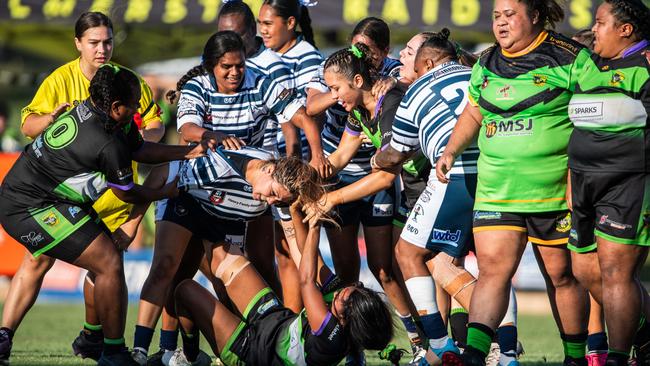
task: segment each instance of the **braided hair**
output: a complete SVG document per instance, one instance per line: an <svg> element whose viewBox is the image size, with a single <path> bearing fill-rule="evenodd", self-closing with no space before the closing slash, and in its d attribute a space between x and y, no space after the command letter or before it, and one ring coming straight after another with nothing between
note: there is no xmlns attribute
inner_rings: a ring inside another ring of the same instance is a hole
<svg viewBox="0 0 650 366"><path fill-rule="evenodd" d="M637 40L646 39L650 39L650 11L646 5L640 0L605 0L605 3L610 4L612 8L611 12L618 24L631 24L634 30L633 33L637 38Z"/></svg>
<svg viewBox="0 0 650 366"><path fill-rule="evenodd" d="M123 104L134 104L141 98L141 89L138 77L131 71L125 68L110 64L105 64L100 67L91 81L89 89L91 99L94 106L102 111L106 114L105 129L110 132L115 126L115 121L108 117L110 115L112 104L117 101Z"/></svg>
<svg viewBox="0 0 650 366"><path fill-rule="evenodd" d="M527 8L527 13L531 21L537 15L539 23L542 27L547 27L554 30L556 24L560 22L564 19L565 13L561 4L560 5L561 0L519 0L520 2L525 4Z"/></svg>
<svg viewBox="0 0 650 366"><path fill-rule="evenodd" d="M303 5L300 0L264 0L263 5L268 5L274 9L277 16L279 16L286 20L290 17L294 17L299 25L302 34L306 41L316 48L316 43L315 43L313 30L311 24L311 20L307 6Z"/></svg>
<svg viewBox="0 0 650 366"><path fill-rule="evenodd" d="M205 44L201 64L190 69L177 83L176 89L168 91L166 96L170 103L174 103L178 95L186 83L191 79L197 76L207 74L211 72L225 53L239 51L244 53L244 45L240 36L232 31L221 31L212 35Z"/></svg>
<svg viewBox="0 0 650 366"><path fill-rule="evenodd" d="M445 58L445 57L469 67L473 66L477 62L477 57L463 49L456 42L449 40L450 33L449 29L444 28L439 32L428 32L427 38L420 47L417 52L416 59L420 57L427 50L434 50L439 54L441 58Z"/></svg>
<svg viewBox="0 0 650 366"><path fill-rule="evenodd" d="M349 80L353 80L354 76L358 74L362 76L363 80L366 85L372 86L379 77L379 73L373 62L369 47L361 43L357 43L349 48L345 48L337 51L328 57L324 65L324 71L334 67L334 72L342 74Z"/></svg>

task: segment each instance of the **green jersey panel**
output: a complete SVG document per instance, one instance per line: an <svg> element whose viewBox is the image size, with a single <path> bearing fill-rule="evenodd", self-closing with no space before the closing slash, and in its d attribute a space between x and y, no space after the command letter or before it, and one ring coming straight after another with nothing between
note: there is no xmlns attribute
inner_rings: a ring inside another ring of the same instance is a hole
<svg viewBox="0 0 650 366"><path fill-rule="evenodd" d="M566 209L567 147L572 128L568 115L567 107L576 86L576 74L589 59L590 53L586 48L556 33L544 32L538 40L540 44L527 54L515 57L506 57L498 45L484 52L473 69L470 87L470 95L481 111L483 119L478 139L480 154L478 162L478 181L475 210L511 212L546 212Z"/></svg>

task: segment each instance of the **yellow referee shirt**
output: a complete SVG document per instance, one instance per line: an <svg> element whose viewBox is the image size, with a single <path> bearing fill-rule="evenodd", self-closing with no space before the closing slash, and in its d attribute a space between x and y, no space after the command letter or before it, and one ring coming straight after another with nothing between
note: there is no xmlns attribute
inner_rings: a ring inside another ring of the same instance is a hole
<svg viewBox="0 0 650 366"><path fill-rule="evenodd" d="M43 81L30 104L23 108L21 112L21 126L25 121L26 117L31 114L49 114L59 105L66 102L73 106L75 106L90 96L89 91L90 81L83 74L80 67L80 59L78 58L58 68ZM109 188L94 204L93 207L110 230L115 231L128 218L132 205L124 202L117 198ZM139 116L142 128L152 121L159 120L160 110L158 106L153 100L152 91L143 79L138 76L141 84L141 94ZM133 162L134 180L137 184L137 164ZM110 62L120 67L123 66Z"/></svg>

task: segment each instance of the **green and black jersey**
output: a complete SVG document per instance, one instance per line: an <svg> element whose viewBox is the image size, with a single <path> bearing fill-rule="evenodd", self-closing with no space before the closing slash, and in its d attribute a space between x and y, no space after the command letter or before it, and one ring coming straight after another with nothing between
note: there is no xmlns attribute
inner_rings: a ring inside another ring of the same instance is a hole
<svg viewBox="0 0 650 366"><path fill-rule="evenodd" d="M386 148L390 143L392 136L392 128L395 118L396 113L404 96L406 89L403 85L399 84L392 89L377 102L374 118L370 118L370 113L366 110L362 108L356 108L351 111L348 117L345 131L351 135L358 136L362 132L370 139L375 148L380 149ZM403 164L404 171L415 177L420 176L423 171L427 170L429 163L427 159L420 150L416 155Z"/></svg>
<svg viewBox="0 0 650 366"><path fill-rule="evenodd" d="M142 145L143 141L133 121L122 130L110 131L105 130L106 114L94 107L88 99L60 117L30 144L26 148L7 175L0 191L0 196L26 207L40 207L53 202L66 202L76 204L89 204L95 201L109 186L127 190L133 186L132 157L131 153Z"/></svg>
<svg viewBox="0 0 650 366"><path fill-rule="evenodd" d="M578 80L578 87L569 104L569 115L575 127L569 146L569 167L577 171L618 172L627 172L648 173L650 169L650 121L649 117L650 103L650 48L647 41L643 41L631 48L622 59L604 59L594 54L583 67Z"/></svg>
<svg viewBox="0 0 650 366"><path fill-rule="evenodd" d="M565 199L567 168L567 147L572 128L568 115L567 107L576 84L575 75L590 58L589 51L577 43L557 33L543 31L527 50L518 54L509 54L497 45L485 51L473 69L470 87L470 102L479 107L483 117L479 138L478 181L475 210L531 213L563 210L567 208Z"/></svg>

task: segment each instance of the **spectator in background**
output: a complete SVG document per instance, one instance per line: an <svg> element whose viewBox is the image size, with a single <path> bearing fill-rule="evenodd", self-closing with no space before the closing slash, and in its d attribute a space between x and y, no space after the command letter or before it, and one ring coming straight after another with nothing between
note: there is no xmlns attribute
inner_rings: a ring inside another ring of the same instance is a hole
<svg viewBox="0 0 650 366"><path fill-rule="evenodd" d="M7 134L7 126L9 122L9 109L7 103L3 101L0 101L0 153L5 152L15 152L20 150L22 146L13 136Z"/></svg>

